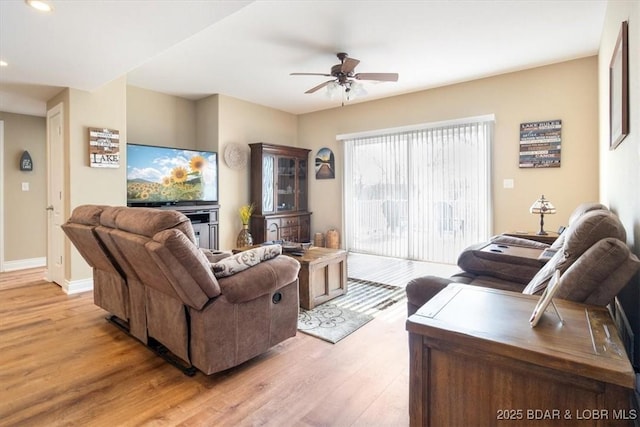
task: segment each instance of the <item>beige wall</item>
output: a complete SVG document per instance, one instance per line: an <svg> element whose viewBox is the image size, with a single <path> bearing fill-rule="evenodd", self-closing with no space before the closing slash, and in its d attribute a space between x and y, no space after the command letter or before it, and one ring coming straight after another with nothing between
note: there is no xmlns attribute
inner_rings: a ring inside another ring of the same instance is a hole
<svg viewBox="0 0 640 427"><path fill-rule="evenodd" d="M143 89L127 85L126 101L128 142L146 145L153 145L194 149L196 146L196 103L190 100Z"/></svg>
<svg viewBox="0 0 640 427"><path fill-rule="evenodd" d="M322 146L332 149L336 157L336 180L310 180L310 207L312 211L312 232L323 232L332 227L342 230L342 213L343 147L336 140L335 135L492 114L496 117L492 180L493 184L494 229L496 233L511 230L537 230L539 219L529 214L528 208L542 193L556 205L559 213L545 218L545 229L553 230L566 223L571 211L581 202L598 200L598 158L597 57L590 57L581 59L375 101L365 102L299 116L299 145L312 149L313 157ZM520 169L518 165L519 155L519 123L551 119L562 119L562 151L560 168L538 169ZM503 189L503 179L514 179L515 189Z"/></svg>
<svg viewBox="0 0 640 427"><path fill-rule="evenodd" d="M119 168L93 168L89 167L88 128L93 127L101 127L118 130L122 141L127 141L126 100L126 78L121 77L93 92L87 92L74 89L67 89L47 103L47 110L62 102L64 114L65 176L64 193L65 207L65 217L69 216L74 207L84 204L96 204L121 205L126 203L126 169L125 157L121 155ZM92 271L69 241L65 238L65 272L69 287L73 289L73 284L91 277Z"/></svg>
<svg viewBox="0 0 640 427"><path fill-rule="evenodd" d="M640 79L640 7L640 2L609 1L600 46L599 65L599 113L600 131L599 135L601 176L600 185L602 201L618 214L627 231L627 240L634 253L640 257ZM629 21L629 75L630 133L615 150L609 151L609 64L621 24L624 20ZM621 292L620 299L636 335L636 366L640 366L640 274L637 274L630 284Z"/></svg>
<svg viewBox="0 0 640 427"><path fill-rule="evenodd" d="M128 137L131 142L152 144L146 141L152 137L159 138L163 135L181 135L184 123L192 123L192 130L183 134L193 135L193 139L185 138L173 141L167 138L153 144L215 151L219 152L219 191L221 204L220 217L220 248L234 248L237 235L241 228L237 213L238 207L249 202L249 169L235 170L228 167L224 161L224 149L228 143L242 144L249 152L248 144L255 142L268 142L285 145L297 145L297 116L284 112L222 95L213 95L194 102L129 86L127 90L127 121ZM169 119L170 116L182 117L182 120ZM152 129L162 129L157 133Z"/></svg>
<svg viewBox="0 0 640 427"><path fill-rule="evenodd" d="M267 142L276 144L293 146L297 145L297 116L270 108L225 96L219 96L219 131L218 150L220 154L220 196L221 202L220 225L220 248L235 248L236 238L241 228L241 224L237 212L241 205L249 203L249 187L250 169L234 170L228 167L224 161L224 150L227 144L232 143L240 144L249 150L248 144L256 142Z"/></svg>
<svg viewBox="0 0 640 427"><path fill-rule="evenodd" d="M219 95L213 95L196 102L196 148L201 150L218 151L219 125Z"/></svg>
<svg viewBox="0 0 640 427"><path fill-rule="evenodd" d="M47 189L46 170L46 118L40 117L0 112L0 121L4 121L4 152L0 154L1 160L4 164L4 185L1 190L4 196L4 236L5 240L4 251L4 260L10 265L11 261L22 261L46 257L46 239L41 238L46 235L46 195ZM33 171L19 171L19 160L24 150L28 151L33 161ZM22 191L23 182L29 183L29 191Z"/></svg>

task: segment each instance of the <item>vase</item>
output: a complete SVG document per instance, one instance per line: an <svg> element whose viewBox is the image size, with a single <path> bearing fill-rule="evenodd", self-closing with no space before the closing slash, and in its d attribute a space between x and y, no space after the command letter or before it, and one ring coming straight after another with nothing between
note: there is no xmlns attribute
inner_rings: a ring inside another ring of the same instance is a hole
<svg viewBox="0 0 640 427"><path fill-rule="evenodd" d="M334 229L331 229L327 231L326 236L326 247L329 248L334 249L338 249L340 244L339 241L339 235L338 231Z"/></svg>
<svg viewBox="0 0 640 427"><path fill-rule="evenodd" d="M324 247L325 245L324 241L324 237L323 233L318 233L320 232L314 234L314 246L319 247Z"/></svg>
<svg viewBox="0 0 640 427"><path fill-rule="evenodd" d="M253 239L248 229L248 224L243 224L243 227L239 234L237 238L236 245L238 247L252 246L253 244Z"/></svg>

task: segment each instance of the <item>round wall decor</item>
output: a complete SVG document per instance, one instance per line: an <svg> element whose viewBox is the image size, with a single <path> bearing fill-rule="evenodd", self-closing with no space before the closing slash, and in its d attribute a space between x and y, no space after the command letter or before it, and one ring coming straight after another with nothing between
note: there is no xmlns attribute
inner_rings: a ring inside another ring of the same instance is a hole
<svg viewBox="0 0 640 427"><path fill-rule="evenodd" d="M244 150L241 144L234 143L230 143L225 146L224 155L225 162L229 168L236 170L240 170L246 168L248 160L248 151Z"/></svg>

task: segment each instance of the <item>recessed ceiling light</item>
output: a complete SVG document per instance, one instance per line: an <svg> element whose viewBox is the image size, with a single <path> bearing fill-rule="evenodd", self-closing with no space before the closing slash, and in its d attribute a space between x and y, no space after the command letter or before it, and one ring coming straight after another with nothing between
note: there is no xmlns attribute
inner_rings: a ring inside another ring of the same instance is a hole
<svg viewBox="0 0 640 427"><path fill-rule="evenodd" d="M37 10L45 12L49 12L53 10L53 8L49 1L45 0L25 0L26 3L33 8Z"/></svg>
<svg viewBox="0 0 640 427"><path fill-rule="evenodd" d="M0 60L0 67L4 67L8 66L8 63L6 61L2 60Z"/></svg>

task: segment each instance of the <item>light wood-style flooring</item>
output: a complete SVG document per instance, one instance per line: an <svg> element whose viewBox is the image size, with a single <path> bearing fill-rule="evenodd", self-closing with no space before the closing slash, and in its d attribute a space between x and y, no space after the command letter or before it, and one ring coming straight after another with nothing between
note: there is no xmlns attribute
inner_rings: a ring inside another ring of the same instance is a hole
<svg viewBox="0 0 640 427"><path fill-rule="evenodd" d="M407 334L405 330L406 306L400 303L335 345L301 333L249 362L223 373L208 376L198 373L193 377L187 377L138 342L105 320L106 312L93 304L91 292L67 296L58 285L43 281L43 268L0 273L0 426L133 426L142 425L165 426L408 426L408 378L409 372Z"/></svg>

